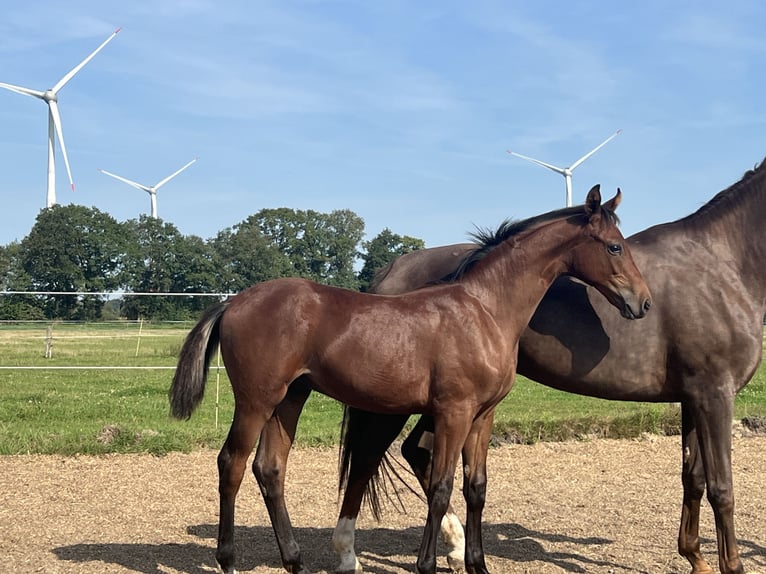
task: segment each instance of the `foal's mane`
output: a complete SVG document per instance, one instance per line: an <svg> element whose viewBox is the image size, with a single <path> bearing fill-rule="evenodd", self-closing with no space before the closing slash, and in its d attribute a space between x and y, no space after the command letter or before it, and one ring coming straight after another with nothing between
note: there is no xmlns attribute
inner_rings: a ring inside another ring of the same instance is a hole
<svg viewBox="0 0 766 574"><path fill-rule="evenodd" d="M454 271L443 278L440 282L452 282L458 280L497 247L509 239L537 226L555 220L580 216L585 217L584 206L580 205L556 210L523 220L516 220L506 219L494 231L487 228L478 228L469 234L476 246L463 258ZM609 224L619 224L619 219L615 212L601 205L602 215Z"/></svg>
<svg viewBox="0 0 766 574"><path fill-rule="evenodd" d="M717 194L709 201L694 212L678 220L678 222L701 225L709 222L739 206L743 205L751 196L744 192L751 187L757 187L762 190L766 188L766 158L752 169L747 171L740 180Z"/></svg>

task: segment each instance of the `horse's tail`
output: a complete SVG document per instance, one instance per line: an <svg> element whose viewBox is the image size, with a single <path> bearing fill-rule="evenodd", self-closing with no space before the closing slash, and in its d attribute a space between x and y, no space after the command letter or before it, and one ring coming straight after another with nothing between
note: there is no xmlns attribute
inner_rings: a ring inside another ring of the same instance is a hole
<svg viewBox="0 0 766 574"><path fill-rule="evenodd" d="M169 393L172 416L179 419L189 419L192 413L203 398L209 365L219 341L219 322L228 305L228 301L223 301L210 306L204 312L200 320L190 332L187 337L180 352L177 366Z"/></svg>
<svg viewBox="0 0 766 574"><path fill-rule="evenodd" d="M369 451L369 443L376 434L374 426L383 419L377 418L375 414L344 406L339 453L339 496L348 486L353 457L362 458L364 453ZM405 468L403 464L392 457L386 450L365 487L362 500L370 510L374 518L379 521L382 515L383 503L383 495L402 513L406 512L405 506L396 487L395 481L404 484L409 490L422 499L422 495L416 490L402 477L400 469ZM389 490L389 485L393 490L393 496Z"/></svg>

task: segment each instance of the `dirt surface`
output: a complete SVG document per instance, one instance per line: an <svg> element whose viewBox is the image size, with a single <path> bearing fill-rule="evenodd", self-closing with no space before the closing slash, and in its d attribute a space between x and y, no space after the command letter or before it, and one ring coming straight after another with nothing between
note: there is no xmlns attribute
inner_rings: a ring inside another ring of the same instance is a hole
<svg viewBox="0 0 766 574"><path fill-rule="evenodd" d="M215 451L163 456L127 455L97 457L25 456L0 457L0 555L5 571L59 573L131 572L200 574L213 571L218 502ZM648 438L635 441L606 440L499 447L490 452L490 478L484 530L488 566L493 573L615 573L688 574L689 566L675 551L681 497L679 437ZM288 477L288 503L306 564L315 572L331 572L337 562L330 543L337 511L335 450L302 449L292 452ZM733 449L737 532L746 572L766 573L766 437L735 437ZM366 572L383 574L413 571L425 514L425 505L405 491L409 514L403 515L390 508L379 525L366 514L360 520L356 547ZM247 473L237 504L238 571L264 573L282 572L277 548L264 506L252 475ZM712 513L704 502L701 531L704 555L718 571ZM438 562L440 572L447 572L443 549Z"/></svg>

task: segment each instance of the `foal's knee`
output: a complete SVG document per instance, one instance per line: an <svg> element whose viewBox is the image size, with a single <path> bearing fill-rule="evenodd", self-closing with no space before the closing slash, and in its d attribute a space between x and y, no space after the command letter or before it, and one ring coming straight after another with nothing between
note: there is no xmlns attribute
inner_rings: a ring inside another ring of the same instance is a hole
<svg viewBox="0 0 766 574"><path fill-rule="evenodd" d="M452 487L452 481L449 479L443 479L431 487L429 500L430 508L441 517L445 514L449 506Z"/></svg>
<svg viewBox="0 0 766 574"><path fill-rule="evenodd" d="M253 473L264 495L275 496L282 490L283 478L283 468L277 463L267 463L256 458L252 466Z"/></svg>
<svg viewBox="0 0 766 574"><path fill-rule="evenodd" d="M484 479L469 481L464 486L464 496L468 510L473 510L484 509L486 498L487 482L485 477Z"/></svg>

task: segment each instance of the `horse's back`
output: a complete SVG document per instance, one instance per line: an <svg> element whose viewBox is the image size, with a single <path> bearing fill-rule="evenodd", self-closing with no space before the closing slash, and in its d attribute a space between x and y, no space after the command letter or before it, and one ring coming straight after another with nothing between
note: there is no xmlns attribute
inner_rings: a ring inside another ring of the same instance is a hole
<svg viewBox="0 0 766 574"><path fill-rule="evenodd" d="M381 294L399 294L407 292L443 278L455 270L462 260L476 245L467 243L423 249L410 252L399 257L378 271L375 276L370 286L370 292Z"/></svg>

